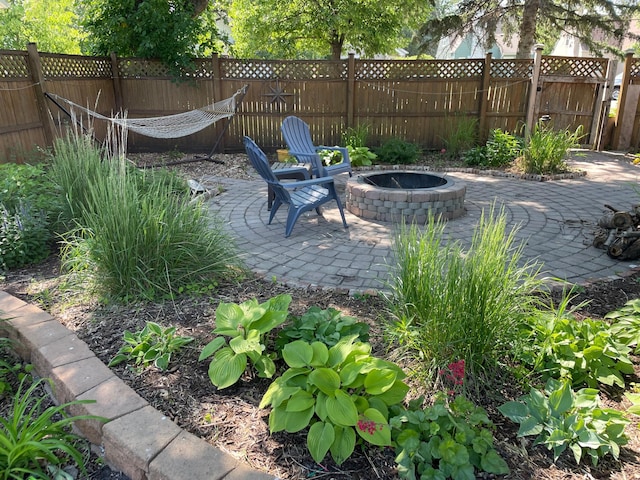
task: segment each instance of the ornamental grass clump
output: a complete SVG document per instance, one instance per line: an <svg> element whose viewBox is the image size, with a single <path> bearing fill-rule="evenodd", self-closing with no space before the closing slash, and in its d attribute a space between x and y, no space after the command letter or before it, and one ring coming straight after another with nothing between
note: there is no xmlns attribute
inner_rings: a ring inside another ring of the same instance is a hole
<svg viewBox="0 0 640 480"><path fill-rule="evenodd" d="M527 143L522 152L522 156L516 161L516 166L526 173L533 174L550 174L566 172L568 169L565 159L570 149L576 148L580 148L580 140L585 136L583 127L579 126L573 133L567 130L556 131L539 121L533 129Z"/></svg>
<svg viewBox="0 0 640 480"><path fill-rule="evenodd" d="M474 232L470 248L465 251L458 242L446 242L443 225L432 217L424 228L403 225L396 235L393 248L396 261L392 269L389 304L392 320L386 324L386 332L408 354L418 361L423 374L433 379L439 370L455 361L463 360L468 374L474 376L491 372L508 357L522 339L519 331L525 317L534 307L533 291L539 283L535 278L539 270L537 265L522 261L522 246L516 246L515 229L508 233L504 211L496 213L492 207L488 213L483 212Z"/></svg>
<svg viewBox="0 0 640 480"><path fill-rule="evenodd" d="M104 149L88 144L85 136L68 136L57 149L53 159L55 181L63 188L68 204L69 221L75 222L76 228L66 235L63 246L63 263L69 270L93 277L99 292L125 300L171 298L186 288L191 290L200 285L211 285L223 279L237 278L242 268L233 239L226 233L221 223L200 202L190 202L186 187L178 187L176 178L151 172L141 172L132 167L122 155L112 156Z"/></svg>

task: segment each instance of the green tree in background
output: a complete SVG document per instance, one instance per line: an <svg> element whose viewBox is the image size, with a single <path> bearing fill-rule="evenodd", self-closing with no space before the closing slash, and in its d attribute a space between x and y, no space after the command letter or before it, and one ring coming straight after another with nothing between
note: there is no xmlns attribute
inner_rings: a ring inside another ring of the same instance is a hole
<svg viewBox="0 0 640 480"><path fill-rule="evenodd" d="M423 50L427 50L442 37L453 34L466 35L475 30L488 49L495 44L496 32L500 31L507 40L517 38L518 58L530 58L534 44L557 38L563 31L574 36L595 54L609 52L620 54L619 46L625 38L635 38L629 32L629 24L634 15L640 12L640 3L636 0L463 0L453 3L423 24L417 33Z"/></svg>
<svg viewBox="0 0 640 480"><path fill-rule="evenodd" d="M75 7L75 0L57 0L53 1L31 0L7 0L8 8L0 9L0 48L18 50L25 50L28 43L33 42L37 43L39 51L58 53L80 54L83 34L78 25L78 12Z"/></svg>
<svg viewBox="0 0 640 480"><path fill-rule="evenodd" d="M205 1L179 0L90 0L83 2L83 15L82 24L89 34L84 48L87 52L96 55L106 55L112 52L124 56L158 59L176 70L190 65L192 58L206 56L221 50L222 46L215 22L218 15L215 6Z"/></svg>
<svg viewBox="0 0 640 480"><path fill-rule="evenodd" d="M390 0L382 2L378 0L232 0L229 12L232 35L234 39L234 54L240 57L283 58L328 58L339 59L346 49L352 49L363 55L372 56L379 53L388 53L400 45L402 28L421 25L426 19L427 10L425 2Z"/></svg>

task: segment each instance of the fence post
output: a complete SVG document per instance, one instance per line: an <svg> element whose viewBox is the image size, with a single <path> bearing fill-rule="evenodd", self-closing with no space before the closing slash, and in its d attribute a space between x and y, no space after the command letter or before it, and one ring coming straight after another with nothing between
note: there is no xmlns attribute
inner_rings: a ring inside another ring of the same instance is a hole
<svg viewBox="0 0 640 480"><path fill-rule="evenodd" d="M480 115L479 122L479 142L482 146L485 144L488 138L487 125L487 113L489 97L489 92L491 76L491 70L492 52L486 53L481 90L479 114Z"/></svg>
<svg viewBox="0 0 640 480"><path fill-rule="evenodd" d="M111 60L111 64L113 84L114 93L116 108L120 113L123 109L123 104L122 91L119 72L117 57L115 52L111 52L110 56Z"/></svg>
<svg viewBox="0 0 640 480"><path fill-rule="evenodd" d="M625 108L628 89L630 70L631 72L631 63L633 58L634 52L630 50L626 52L622 80L618 97L618 103L614 126L614 132L612 144L613 149L617 150L628 147L630 145L622 145L622 132L625 121L630 121L632 125L634 121L633 116L629 119L625 119Z"/></svg>
<svg viewBox="0 0 640 480"><path fill-rule="evenodd" d="M46 92L45 79L42 72L41 62L36 43L28 43L27 48L29 69L33 80L37 105L44 134L45 140L48 146L52 146L54 139L54 129L53 120L50 115L46 103L45 94Z"/></svg>
<svg viewBox="0 0 640 480"><path fill-rule="evenodd" d="M355 126L354 121L355 87L355 54L350 52L348 56L347 85L347 121L346 128L350 128Z"/></svg>
<svg viewBox="0 0 640 480"><path fill-rule="evenodd" d="M543 46L542 44L536 44L535 46L534 63L528 102L526 118L525 139L527 141L529 140L530 134L533 129L535 122L536 108L541 91L539 84L541 65Z"/></svg>
<svg viewBox="0 0 640 480"><path fill-rule="evenodd" d="M222 100L222 84L221 86L222 79L220 61L219 55L217 53L213 53L212 58L213 86L214 102ZM224 122L215 122L214 126L215 132L214 138L219 138L220 140L216 148L217 152L224 152L226 132L222 130Z"/></svg>

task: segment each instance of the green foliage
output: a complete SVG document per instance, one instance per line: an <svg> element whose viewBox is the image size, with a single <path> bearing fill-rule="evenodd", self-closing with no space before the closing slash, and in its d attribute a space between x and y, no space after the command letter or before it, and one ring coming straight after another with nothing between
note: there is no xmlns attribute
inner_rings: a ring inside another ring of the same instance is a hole
<svg viewBox="0 0 640 480"><path fill-rule="evenodd" d="M477 141L478 130L477 119L463 116L456 116L447 120L447 124L448 130L447 135L442 139L445 147L446 153L450 158L459 158L462 153L470 149L476 145Z"/></svg>
<svg viewBox="0 0 640 480"><path fill-rule="evenodd" d="M45 2L30 0L8 0L6 9L0 8L0 49L25 50L28 43L35 42L40 51L47 52L73 54L80 54L80 44L84 36L78 25L78 10L75 0L58 0Z"/></svg>
<svg viewBox="0 0 640 480"><path fill-rule="evenodd" d="M629 423L619 411L613 409L601 408L597 389L585 388L575 392L571 389L570 382L549 379L543 392L534 388L517 402L508 402L499 407L499 411L508 418L520 425L518 437L536 435L535 444L541 444L553 451L554 461L569 447L578 465L585 454L591 458L593 465L597 465L599 459L610 453L617 460L621 445L627 444L627 438L624 433L625 426Z"/></svg>
<svg viewBox="0 0 640 480"><path fill-rule="evenodd" d="M538 271L536 265L522 261L522 246L515 246L515 229L507 234L506 217L503 211L497 215L492 208L489 213L483 212L474 232L470 248L465 251L458 243L445 241L443 223L431 218L424 228L402 226L395 237L393 249L395 261L391 275L389 307L394 319L385 326L387 333L397 340L406 351L417 358L427 375L432 375L437 369L463 358L471 376L492 369L511 356L522 339L518 332L534 305L533 289L540 283L535 278Z"/></svg>
<svg viewBox="0 0 640 480"><path fill-rule="evenodd" d="M312 2L308 0L294 1L280 1L271 0L259 2L248 0L236 0L231 3L229 14L232 35L234 39L234 55L243 58L324 58L331 56L333 60L339 60L344 48L348 47L369 58L378 53L387 53L400 46L400 33L405 25L416 25L431 9L421 2L400 2L396 0L383 3L372 0L334 3ZM406 15L406 11L411 11L412 15Z"/></svg>
<svg viewBox="0 0 640 480"><path fill-rule="evenodd" d="M96 55L108 55L112 52L125 56L159 59L176 73L180 69L190 67L192 63L192 58L197 55L208 56L220 50L221 44L218 38L219 34L215 21L214 5L208 5L203 15L196 15L193 1L183 0L168 3L166 0L145 0L133 2L128 0L91 0L86 4L82 22L88 34L84 47L90 53Z"/></svg>
<svg viewBox="0 0 640 480"><path fill-rule="evenodd" d="M409 388L402 380L406 376L396 364L371 356L370 344L356 341L356 334L343 338L331 348L320 342L308 343L302 340L297 340L286 345L283 350L283 357L289 368L271 384L260 403L260 408L272 406L269 418L269 428L272 433L282 431L294 433L310 427L307 436L307 446L314 460L320 464L329 451L336 464L342 464L354 451L357 436L368 443L379 446L391 446L391 430L388 423L389 407L402 402Z"/></svg>
<svg viewBox="0 0 640 480"><path fill-rule="evenodd" d="M341 135L342 142L345 146L354 148L361 147L366 147L369 134L369 128L370 128L368 124L360 124L355 127L350 127L345 130Z"/></svg>
<svg viewBox="0 0 640 480"><path fill-rule="evenodd" d="M23 364L17 356L13 353L12 348L14 343L11 339L4 337L0 337L0 399L4 399L6 395L13 393L14 385L16 385L25 378L29 376L30 372L33 370L33 366L29 364ZM4 321L0 316L0 325Z"/></svg>
<svg viewBox="0 0 640 480"><path fill-rule="evenodd" d="M323 310L316 306L311 306L306 313L299 317L292 317L291 322L284 326L278 334L276 341L276 348L279 352L290 342L296 340L303 340L309 343L319 341L330 347L334 345L342 338L355 334L358 341L367 342L369 338L369 325L363 322L358 322L356 318L342 315L340 311L330 308Z"/></svg>
<svg viewBox="0 0 640 480"><path fill-rule="evenodd" d="M463 158L467 165L489 167L499 167L507 165L520 155L523 147L522 143L522 139L499 129L495 129L491 131L488 141L485 146L473 148L464 153Z"/></svg>
<svg viewBox="0 0 640 480"><path fill-rule="evenodd" d="M383 143L376 151L380 161L392 164L412 164L416 162L421 154L421 150L416 144L397 138L391 138Z"/></svg>
<svg viewBox="0 0 640 480"><path fill-rule="evenodd" d="M215 338L205 346L199 357L200 361L215 355L210 363L208 372L211 381L218 389L224 389L236 383L247 367L249 359L261 378L271 378L276 371L272 356L266 352L265 339L266 335L286 320L291 297L283 294L272 298L261 304L254 299L238 304L221 302L216 310L216 327L212 332L220 336ZM228 344L224 336L230 337Z"/></svg>
<svg viewBox="0 0 640 480"><path fill-rule="evenodd" d="M562 308L557 311L541 312L530 317L529 324L525 330L527 337L524 361L532 366L534 371L542 374L544 378L566 379L575 386L586 385L595 389L600 384L625 388L624 374L634 374L633 366L630 356L630 348L617 340L609 324L601 320L586 319L579 321L566 313Z"/></svg>
<svg viewBox="0 0 640 480"><path fill-rule="evenodd" d="M94 275L97 285L108 295L127 300L173 297L186 287L193 289L199 285L208 286L222 279L236 278L242 273L241 264L233 241L220 222L213 217L204 204L189 201L186 187L180 183L174 175L161 171L136 171L122 156L114 158L93 145L85 136L76 135L57 142L52 167L53 178L65 193L67 204L65 219L71 226L75 223L80 227L64 238L63 259L65 267L83 275Z"/></svg>
<svg viewBox="0 0 640 480"><path fill-rule="evenodd" d="M70 431L72 423L79 420L93 419L106 420L95 416L81 416L69 417L64 410L70 406L80 404L93 403L93 401L76 401L43 409L42 404L46 397L36 391L47 381L42 378L25 389L26 379L23 379L14 397L8 415L0 418L0 464L4 467L0 473L0 479L20 479L24 478L48 480L65 465L70 462L74 463L86 474L83 456L77 445L81 439Z"/></svg>
<svg viewBox="0 0 640 480"><path fill-rule="evenodd" d="M629 301L621 308L613 312L608 313L604 318L612 321L611 326L611 333L615 336L616 340L627 346L635 346L634 354L640 353L640 299L635 299Z"/></svg>
<svg viewBox="0 0 640 480"><path fill-rule="evenodd" d="M408 409L397 407L392 408L394 415L390 420L393 440L396 444L396 461L400 478L412 480L423 478L442 479L475 479L475 471L486 472L500 475L509 473L509 468L494 448L492 430L494 426L483 409L477 406L462 396L458 396L449 404L443 396L438 396L432 406L421 410L422 398L411 402Z"/></svg>
<svg viewBox="0 0 640 480"><path fill-rule="evenodd" d="M125 344L118 352L110 362L109 367L114 366L124 362L133 363L138 371L146 368L152 364L162 371L168 370L172 354L179 351L182 347L193 341L193 337L176 335L176 327L171 327L163 328L158 324L154 322L147 322L146 326L140 331L133 333L126 330L123 335Z"/></svg>
<svg viewBox="0 0 640 480"><path fill-rule="evenodd" d="M523 149L522 156L518 159L517 166L526 173L537 174L550 174L564 172L568 170L568 166L564 161L570 148L580 148L580 140L585 136L581 125L573 133L568 130L556 131L549 125L544 125L543 122L538 122L534 127L528 141Z"/></svg>
<svg viewBox="0 0 640 480"><path fill-rule="evenodd" d="M342 162L343 160L341 151L335 150L331 150L328 149L324 150L320 150L316 153L321 157L323 165L328 166L337 164Z"/></svg>
<svg viewBox="0 0 640 480"><path fill-rule="evenodd" d="M363 146L361 147L353 147L349 146L346 147L349 154L349 158L352 165L355 167L372 165L373 161L376 160L378 156L367 147Z"/></svg>

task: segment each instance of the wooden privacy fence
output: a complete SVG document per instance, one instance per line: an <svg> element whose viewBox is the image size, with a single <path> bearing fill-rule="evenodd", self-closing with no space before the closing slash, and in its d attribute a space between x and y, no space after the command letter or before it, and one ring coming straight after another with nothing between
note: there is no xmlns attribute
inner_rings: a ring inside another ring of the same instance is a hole
<svg viewBox="0 0 640 480"><path fill-rule="evenodd" d="M187 151L209 151L219 134L224 133L218 151L237 151L242 149L242 136L249 135L268 151L284 146L279 126L287 115L297 115L310 123L316 144L339 144L345 128L368 125L370 146L375 146L392 137L399 137L427 148L439 149L464 122L475 124L481 142L494 128L521 134L524 124L531 126L543 115L549 115L556 129L584 127L590 146L599 147L609 105L605 87L613 84L613 63L603 58L544 57L539 49L531 60L494 59L489 55L483 59L455 60L368 60L351 57L338 61L290 61L233 59L214 56L210 59L197 59L193 71L176 80L163 65L154 61L112 57L89 57L41 53L31 43L26 51L0 51L0 161L21 161L36 147L49 147L68 120L63 112L43 95L48 91L108 116L124 110L131 117L153 117L188 111L228 97L247 84L249 89L227 131L223 131L224 120L188 137L164 140L129 134L129 150L152 151L176 149ZM640 72L629 66L629 85L640 84ZM104 138L106 127L97 120L93 123L97 138ZM634 125L630 145L638 145L640 128ZM635 108L634 124L640 123Z"/></svg>

